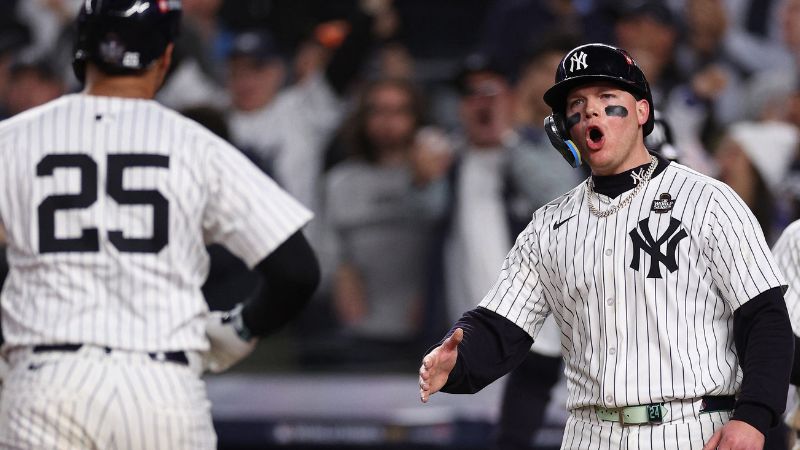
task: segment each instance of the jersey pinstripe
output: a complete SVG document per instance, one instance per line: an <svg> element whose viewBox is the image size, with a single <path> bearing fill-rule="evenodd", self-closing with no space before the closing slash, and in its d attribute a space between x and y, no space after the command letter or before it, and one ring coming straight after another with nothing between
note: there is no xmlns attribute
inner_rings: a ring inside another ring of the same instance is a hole
<svg viewBox="0 0 800 450"><path fill-rule="evenodd" d="M739 197L726 185L673 162L662 173L652 179L628 206L605 219L592 215L586 202L586 181L563 196L539 209L508 255L496 283L480 304L510 319L535 338L546 316L552 313L560 329L569 392L567 406L571 410L592 405L616 407L737 393L742 378L733 346L732 312L762 291L785 284L754 217ZM625 194L613 199L600 195L603 210L625 198Z"/></svg>
<svg viewBox="0 0 800 450"><path fill-rule="evenodd" d="M787 279L789 288L784 297L794 336L800 336L800 219L786 227L773 247L773 253L777 263ZM800 430L800 406L797 402L797 398L800 398L800 390L793 386L795 394L794 402L790 401L787 405L785 423L794 430ZM793 449L800 449L800 443L796 443ZM792 409L792 402L795 405Z"/></svg>
<svg viewBox="0 0 800 450"><path fill-rule="evenodd" d="M2 323L7 345L16 346L74 342L137 351L206 350L204 323L207 307L200 290L208 269L207 243L222 243L252 267L311 219L311 213L288 195L232 147L202 127L152 101L79 95L66 96L0 124L0 219L6 228L11 271L2 294Z"/></svg>
<svg viewBox="0 0 800 450"><path fill-rule="evenodd" d="M777 263L787 280L789 287L784 296L793 331L796 336L800 336L800 221L795 221L788 226L782 233L780 237L773 247L773 253Z"/></svg>

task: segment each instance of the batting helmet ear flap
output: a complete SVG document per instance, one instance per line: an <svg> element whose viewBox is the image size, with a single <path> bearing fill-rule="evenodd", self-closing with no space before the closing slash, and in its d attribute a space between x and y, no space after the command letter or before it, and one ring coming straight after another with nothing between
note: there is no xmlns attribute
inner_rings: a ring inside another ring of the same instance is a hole
<svg viewBox="0 0 800 450"><path fill-rule="evenodd" d="M551 143L566 161L574 168L581 166L582 160L579 150L570 138L565 125L565 121L563 115L559 113L554 113L544 118L544 128Z"/></svg>

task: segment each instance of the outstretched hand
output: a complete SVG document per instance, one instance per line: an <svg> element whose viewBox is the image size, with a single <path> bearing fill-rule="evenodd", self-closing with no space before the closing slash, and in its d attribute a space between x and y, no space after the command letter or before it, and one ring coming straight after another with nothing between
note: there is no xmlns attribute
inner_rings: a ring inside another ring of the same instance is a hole
<svg viewBox="0 0 800 450"><path fill-rule="evenodd" d="M731 420L726 424L715 432L703 448L703 450L759 450L763 449L765 438L762 433L752 426L745 422L737 420Z"/></svg>
<svg viewBox="0 0 800 450"><path fill-rule="evenodd" d="M458 352L458 345L463 339L463 329L457 328L442 344L434 349L424 357L419 372L420 400L426 404L431 395L439 391L447 381L449 375L456 363Z"/></svg>

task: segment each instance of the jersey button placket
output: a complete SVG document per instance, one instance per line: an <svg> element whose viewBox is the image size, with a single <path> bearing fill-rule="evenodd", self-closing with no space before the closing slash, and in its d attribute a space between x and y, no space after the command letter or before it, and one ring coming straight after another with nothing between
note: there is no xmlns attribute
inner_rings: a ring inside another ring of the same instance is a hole
<svg viewBox="0 0 800 450"><path fill-rule="evenodd" d="M602 262L603 286L603 297L599 298L608 307L600 308L599 312L603 321L604 337L603 342L604 350L602 358L603 375L601 379L603 390L606 394L605 399L608 404L613 404L615 398L611 393L615 392L615 375L617 364L616 349L617 331L617 315L614 300L617 296L617 273L615 260L617 256L612 245L616 241L615 228L610 222L606 228L604 241L607 247L603 250Z"/></svg>

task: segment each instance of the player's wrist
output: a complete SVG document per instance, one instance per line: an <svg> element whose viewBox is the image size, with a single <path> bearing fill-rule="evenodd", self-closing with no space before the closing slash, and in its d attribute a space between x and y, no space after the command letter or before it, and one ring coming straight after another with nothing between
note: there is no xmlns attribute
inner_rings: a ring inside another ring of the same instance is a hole
<svg viewBox="0 0 800 450"><path fill-rule="evenodd" d="M771 410L765 406L753 403L743 403L737 405L731 418L731 420L737 420L746 423L765 435L769 429L773 426L773 415Z"/></svg>
<svg viewBox="0 0 800 450"><path fill-rule="evenodd" d="M222 323L231 325L239 338L240 338L244 341L249 341L255 337L245 323L242 315L243 303L239 303L231 310L225 313L222 318Z"/></svg>

